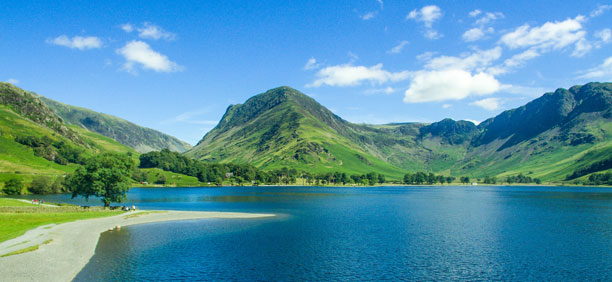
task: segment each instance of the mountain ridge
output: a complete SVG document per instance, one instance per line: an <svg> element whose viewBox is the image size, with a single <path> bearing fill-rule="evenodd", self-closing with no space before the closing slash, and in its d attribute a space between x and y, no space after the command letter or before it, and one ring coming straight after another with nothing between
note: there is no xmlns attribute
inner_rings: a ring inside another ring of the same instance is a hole
<svg viewBox="0 0 612 282"><path fill-rule="evenodd" d="M45 102L49 108L65 121L69 123L103 135L113 139L141 153L145 153L151 151L157 151L166 148L178 152L183 152L191 148L191 145L177 138L153 129L144 127L118 117L107 114L97 112L86 108L70 105L55 101L44 96L40 96L41 100Z"/></svg>
<svg viewBox="0 0 612 282"><path fill-rule="evenodd" d="M244 104L230 105L218 125L206 134L195 147L184 154L194 158L207 161L229 161L248 162L260 167L292 166L291 157L304 153L311 154L317 149L335 157L337 164L333 166L325 165L312 159L297 167L303 167L307 164L319 170L342 170L348 159L336 152L326 139L335 140L366 158L361 165L377 160L390 166L380 166L381 170L392 168L407 171L421 170L452 175L466 174L479 176L487 173L494 175L535 174L546 179L555 180L561 179L563 171L573 169L566 163L571 157L568 153L584 154L612 144L612 129L607 125L612 115L612 84L595 82L547 93L523 106L503 112L476 125L471 122L446 119L429 124L419 123L396 123L381 125L353 124L334 114L310 97L292 88L286 86L275 88L249 98ZM547 158L566 160L563 164L556 167L545 162ZM263 152L277 154L280 158L261 161ZM286 142L267 142L278 137ZM312 130L313 134L304 134L303 130ZM216 150L223 150L227 154L216 154ZM290 142L294 139L299 141L297 146Z"/></svg>

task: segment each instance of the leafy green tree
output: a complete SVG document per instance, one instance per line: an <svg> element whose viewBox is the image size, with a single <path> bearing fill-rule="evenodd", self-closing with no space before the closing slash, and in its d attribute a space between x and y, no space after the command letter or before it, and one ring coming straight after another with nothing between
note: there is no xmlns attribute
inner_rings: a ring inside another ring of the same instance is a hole
<svg viewBox="0 0 612 282"><path fill-rule="evenodd" d="M135 169L133 174L131 178L138 182L148 182L148 174L143 170L139 169Z"/></svg>
<svg viewBox="0 0 612 282"><path fill-rule="evenodd" d="M470 177L466 176L464 176L460 178L461 183L466 184L470 182Z"/></svg>
<svg viewBox="0 0 612 282"><path fill-rule="evenodd" d="M156 178L155 184L166 184L167 180L165 176L165 175L160 173L160 174L157 175L157 180Z"/></svg>
<svg viewBox="0 0 612 282"><path fill-rule="evenodd" d="M122 202L126 199L125 195L128 191L130 187L130 176L132 175L134 167L134 162L129 156L110 153L104 153L91 158L86 161L85 165L77 169L70 178L68 186L71 188L73 198L81 195L87 199L91 196L100 197L105 207L109 207L111 202Z"/></svg>
<svg viewBox="0 0 612 282"><path fill-rule="evenodd" d="M64 184L64 178L60 176L55 179L51 186L51 189L52 193L58 193L65 192L66 190L66 188Z"/></svg>
<svg viewBox="0 0 612 282"><path fill-rule="evenodd" d="M37 176L39 177L35 177L28 187L28 190L34 194L47 194L51 192L52 192L51 181L52 180L48 177L44 176Z"/></svg>
<svg viewBox="0 0 612 282"><path fill-rule="evenodd" d="M15 178L10 178L5 184L4 189L3 187L3 192L8 195L17 195L21 194L21 193L23 186L21 179Z"/></svg>
<svg viewBox="0 0 612 282"><path fill-rule="evenodd" d="M385 183L386 180L384 175L383 174L379 174L378 177L378 183L383 184L381 183Z"/></svg>

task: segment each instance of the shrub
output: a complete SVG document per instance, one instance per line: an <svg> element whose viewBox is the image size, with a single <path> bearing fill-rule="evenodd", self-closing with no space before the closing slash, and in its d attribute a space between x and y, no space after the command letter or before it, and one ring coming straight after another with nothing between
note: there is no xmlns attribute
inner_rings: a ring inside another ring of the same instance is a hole
<svg viewBox="0 0 612 282"><path fill-rule="evenodd" d="M21 194L21 193L23 186L21 179L16 178L12 178L7 181L3 189L3 192L8 195L17 195Z"/></svg>

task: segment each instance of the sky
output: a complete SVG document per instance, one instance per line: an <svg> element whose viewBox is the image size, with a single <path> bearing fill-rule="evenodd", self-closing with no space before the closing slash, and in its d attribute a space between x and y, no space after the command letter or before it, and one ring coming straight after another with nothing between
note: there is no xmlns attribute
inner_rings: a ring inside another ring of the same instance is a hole
<svg viewBox="0 0 612 282"><path fill-rule="evenodd" d="M0 62L0 79L61 102L117 116L138 124L164 132L194 144L216 125L229 105L242 103L250 97L279 86L290 86L312 97L341 117L354 123L433 122L446 118L479 122L526 103L548 92L594 81L612 81L612 2L598 1L399 1L382 0L320 1L184 1L21 1L3 0L0 4Z"/></svg>

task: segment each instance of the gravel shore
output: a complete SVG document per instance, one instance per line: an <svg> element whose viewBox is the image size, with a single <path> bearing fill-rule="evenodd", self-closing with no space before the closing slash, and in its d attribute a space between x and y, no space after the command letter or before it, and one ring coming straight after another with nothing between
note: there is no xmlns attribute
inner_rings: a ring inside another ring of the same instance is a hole
<svg viewBox="0 0 612 282"><path fill-rule="evenodd" d="M271 217L276 215L270 214L261 214L218 212L162 211L158 212L138 211L109 217L83 220L55 225L42 226L27 232L22 236L0 243L0 255L23 249L32 246L39 245L39 249L31 252L4 257L0 257L0 281L71 281L89 261L94 254L101 233L117 226L125 227L129 225L176 220L189 220L211 218L250 218Z"/></svg>

